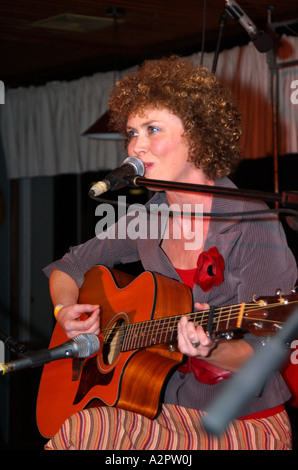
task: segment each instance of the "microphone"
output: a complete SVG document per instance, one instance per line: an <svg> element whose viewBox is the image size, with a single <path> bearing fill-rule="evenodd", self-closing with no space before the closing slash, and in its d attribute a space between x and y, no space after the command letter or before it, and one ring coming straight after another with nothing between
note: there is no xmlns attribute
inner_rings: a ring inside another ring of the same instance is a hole
<svg viewBox="0 0 298 470"><path fill-rule="evenodd" d="M226 0L226 10L229 15L234 19L239 21L239 22L249 35L251 38L256 48L260 52L268 52L273 46L273 40L268 34L263 31L258 29L252 21L241 8L235 0Z"/></svg>
<svg viewBox="0 0 298 470"><path fill-rule="evenodd" d="M72 339L56 347L49 349L43 349L39 351L35 351L19 359L5 363L0 364L0 376L10 372L41 366L55 360L70 358L86 358L96 353L99 349L99 340L97 336L93 334L80 334Z"/></svg>
<svg viewBox="0 0 298 470"><path fill-rule="evenodd" d="M123 186L128 183L127 178L130 176L143 176L145 172L145 167L142 161L135 157L127 157L124 161L120 167L115 169L108 174L103 180L98 182L92 186L89 192L89 196L98 196L109 190L114 190L119 188Z"/></svg>

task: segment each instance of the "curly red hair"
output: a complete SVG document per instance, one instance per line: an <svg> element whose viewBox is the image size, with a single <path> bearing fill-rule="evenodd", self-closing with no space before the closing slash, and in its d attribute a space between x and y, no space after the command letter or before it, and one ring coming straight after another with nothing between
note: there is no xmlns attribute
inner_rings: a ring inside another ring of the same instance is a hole
<svg viewBox="0 0 298 470"><path fill-rule="evenodd" d="M240 158L240 151L239 140L242 132L240 114L232 98L230 91L217 80L206 68L197 66L189 59L173 56L168 58L147 61L135 71L117 82L111 94L109 102L111 114L111 122L118 132L125 134L127 120L129 115L142 112L149 108L166 108L180 118L183 124L187 141L189 145L189 157L196 167L201 169L207 177L213 180L229 175L238 165Z"/></svg>

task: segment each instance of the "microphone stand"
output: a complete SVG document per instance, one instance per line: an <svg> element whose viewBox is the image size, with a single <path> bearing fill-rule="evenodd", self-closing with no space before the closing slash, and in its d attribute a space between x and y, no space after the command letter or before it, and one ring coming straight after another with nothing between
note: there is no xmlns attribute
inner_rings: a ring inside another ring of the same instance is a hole
<svg viewBox="0 0 298 470"><path fill-rule="evenodd" d="M220 18L220 25L218 38L214 55L212 67L212 73L215 74L217 66L222 38L224 28L226 24L228 19L230 16L226 10L224 10Z"/></svg>
<svg viewBox="0 0 298 470"><path fill-rule="evenodd" d="M262 200L270 202L278 202L284 205L294 205L298 207L298 191L284 191L281 193L274 193L251 190L245 190L234 188L228 188L216 186L206 185L158 180L137 176L129 176L126 181L128 185L136 187L142 186L164 190L190 191L191 192L206 193L215 195L236 197Z"/></svg>

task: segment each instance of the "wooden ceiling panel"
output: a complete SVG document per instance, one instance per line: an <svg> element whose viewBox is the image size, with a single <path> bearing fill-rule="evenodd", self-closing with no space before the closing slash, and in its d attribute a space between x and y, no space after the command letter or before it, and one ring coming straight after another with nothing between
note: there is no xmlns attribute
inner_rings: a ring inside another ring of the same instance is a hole
<svg viewBox="0 0 298 470"><path fill-rule="evenodd" d="M121 70L149 58L169 53L191 53L201 50L204 12L204 5L206 5L205 27L206 31L205 46L207 50L214 50L218 38L220 17L225 8L225 0L125 0L113 1L91 0L2 0L0 4L0 46L1 68L0 79L8 86L26 86L32 84L42 84L51 80L71 79L101 71L112 70L115 66ZM268 19L268 6L273 4L275 9L271 12L272 22L294 20L298 19L298 7L297 0L253 1L239 0L239 4L252 21L259 27L264 28ZM230 19L225 26L222 45L224 47L246 43L250 40L248 35L237 21ZM58 17L59 29L46 27L38 22ZM117 7L122 12L117 19L116 30L112 12ZM97 24L99 29L94 30L94 19L104 19ZM86 16L93 22L89 31L87 27ZM70 31L69 26L77 26L78 30ZM65 24L65 30L61 29L61 24Z"/></svg>

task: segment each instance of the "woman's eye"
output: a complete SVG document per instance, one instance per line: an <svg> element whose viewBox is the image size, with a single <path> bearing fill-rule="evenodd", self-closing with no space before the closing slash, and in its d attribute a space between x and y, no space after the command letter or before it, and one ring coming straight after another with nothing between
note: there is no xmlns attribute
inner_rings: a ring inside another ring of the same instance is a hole
<svg viewBox="0 0 298 470"><path fill-rule="evenodd" d="M160 130L158 127L154 126L149 126L148 129L149 134L153 134L159 132Z"/></svg>
<svg viewBox="0 0 298 470"><path fill-rule="evenodd" d="M131 139L133 137L137 136L137 132L133 130L128 130L127 133L128 138Z"/></svg>

